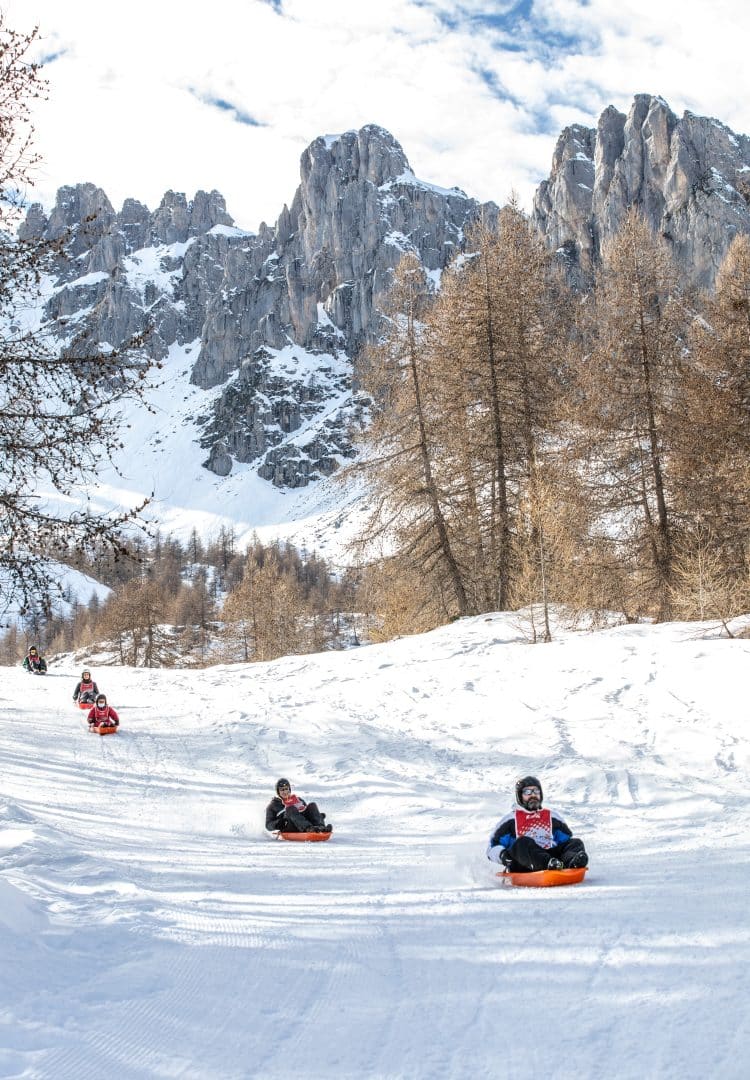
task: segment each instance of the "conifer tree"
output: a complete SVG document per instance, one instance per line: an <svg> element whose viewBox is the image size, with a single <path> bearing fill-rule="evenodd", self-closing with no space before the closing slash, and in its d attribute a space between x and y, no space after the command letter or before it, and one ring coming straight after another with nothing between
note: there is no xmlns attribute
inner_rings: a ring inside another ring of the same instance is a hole
<svg viewBox="0 0 750 1080"><path fill-rule="evenodd" d="M461 480L455 484L452 499L460 504L466 550L461 549L462 562L474 570L475 594L483 607L507 608L511 597L520 501L534 499L543 456L549 452L557 402L564 375L564 347L570 318L568 294L549 257L514 200L493 221L483 219L467 234L468 255L459 257L444 281L431 321L435 366L443 389L445 456L458 465ZM535 534L529 538L536 551L542 551Z"/></svg>
<svg viewBox="0 0 750 1080"><path fill-rule="evenodd" d="M393 551L386 569L395 577L412 581L417 608L428 612L427 621L468 613L469 606L445 504L446 493L440 485L437 457L442 452L439 399L441 391L432 374L424 327L431 296L422 264L413 254L406 254L396 268L386 307L386 331L378 344L368 349L364 363L363 384L374 400L372 424L364 436L366 477L373 494L374 509L363 542L372 549L381 540Z"/></svg>
<svg viewBox="0 0 750 1080"><path fill-rule="evenodd" d="M135 578L114 592L105 605L100 622L101 631L117 644L119 663L135 666L153 667L164 666L171 662L173 654L169 638L164 629L166 597L160 585L146 579Z"/></svg>
<svg viewBox="0 0 750 1080"><path fill-rule="evenodd" d="M292 566L285 564L285 554L277 544L266 548L257 542L248 550L242 579L228 595L223 606L222 615L225 625L224 639L227 646L234 651L233 660L262 661L285 655L310 651L309 609L304 596L304 591Z"/></svg>
<svg viewBox="0 0 750 1080"><path fill-rule="evenodd" d="M581 470L586 474L588 494L597 511L603 535L616 536L620 544L619 557L629 568L630 579L639 597L635 604L639 614L650 610L663 620L670 614L676 495L670 472L670 456L685 442L685 417L678 401L685 382L685 312L680 295L676 270L664 243L655 237L636 209L630 209L618 234L605 245L592 296L584 309L586 337L577 372L582 459Z"/></svg>
<svg viewBox="0 0 750 1080"><path fill-rule="evenodd" d="M707 534L720 557L729 578L740 582L746 578L750 556L750 237L740 234L733 241L718 273L714 292L706 300L702 317L693 321L692 347L695 361L686 401L686 411L690 436L679 459L683 514L693 536L700 533L703 545ZM683 546L695 547L688 535Z"/></svg>

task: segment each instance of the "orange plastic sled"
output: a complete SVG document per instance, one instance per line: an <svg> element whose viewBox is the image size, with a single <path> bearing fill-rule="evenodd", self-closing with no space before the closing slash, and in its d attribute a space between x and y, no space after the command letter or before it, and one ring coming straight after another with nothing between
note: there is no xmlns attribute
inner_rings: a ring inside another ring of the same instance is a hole
<svg viewBox="0 0 750 1080"><path fill-rule="evenodd" d="M324 833L310 832L279 832L278 835L280 839L289 841L318 842L329 840L332 834L331 832Z"/></svg>
<svg viewBox="0 0 750 1080"><path fill-rule="evenodd" d="M85 709L90 711L94 703L90 702L84 702L78 701L76 703L78 708Z"/></svg>
<svg viewBox="0 0 750 1080"><path fill-rule="evenodd" d="M111 725L92 725L90 729L100 735L108 735L116 733L118 730L117 726L109 724Z"/></svg>
<svg viewBox="0 0 750 1080"><path fill-rule="evenodd" d="M497 877L514 886L539 887L547 887L571 885L582 882L588 867L570 869L512 873L506 871L497 873Z"/></svg>

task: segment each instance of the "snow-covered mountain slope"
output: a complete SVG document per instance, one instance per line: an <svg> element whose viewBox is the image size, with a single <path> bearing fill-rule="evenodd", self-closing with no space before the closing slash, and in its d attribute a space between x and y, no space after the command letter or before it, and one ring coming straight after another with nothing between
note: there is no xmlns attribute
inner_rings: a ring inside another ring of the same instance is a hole
<svg viewBox="0 0 750 1080"><path fill-rule="evenodd" d="M345 548L357 527L360 492L355 483L342 483L337 475L307 486L293 489L274 486L258 475L257 463L235 463L230 474L222 477L204 467L207 451L200 446L200 419L223 389L205 391L187 381L191 347L172 345L162 368L153 374L149 401L151 412L133 404L124 411L123 423L127 428L126 448L112 467L101 470L92 490L92 503L103 511L136 504L138 495L153 496L145 517L164 532L186 541L194 528L205 540L216 536L222 527L234 529L240 551L255 533L263 540L286 539L310 551L315 550L337 562L346 558ZM287 437L284 444L306 439L306 426ZM287 364L304 364L305 351L297 348ZM331 412L337 413L342 405L337 397L331 403Z"/></svg>
<svg viewBox="0 0 750 1080"><path fill-rule="evenodd" d="M496 615L463 621L430 634L347 652L196 671L97 669L93 673L120 713L123 731L108 739L89 734L70 699L79 670L52 668L45 680L5 668L0 699L0 947L5 975L0 992L0 1075L42 1078L348 1078L577 1077L744 1078L749 1031L750 932L748 928L750 744L745 705L750 641L704 636L696 625L628 626L590 634L565 633L549 646L525 644L513 617ZM508 805L517 775L540 774L548 802L560 810L590 850L592 864L585 884L567 889L516 890L499 884L483 854L488 834ZM335 828L328 844L283 844L263 831L264 809L281 774L326 811Z"/></svg>
<svg viewBox="0 0 750 1080"><path fill-rule="evenodd" d="M61 188L49 215L37 204L30 207L18 235L61 246L44 289L42 321L63 347L73 340L119 348L145 333L142 349L153 358L181 357L181 377L174 382L177 405L189 396L194 405L193 428L203 450L200 464L220 478L251 463L264 482L293 490L326 478L353 455L351 422L363 413L354 364L363 345L378 336L392 272L406 250L416 255L434 281L463 246L466 228L482 213L495 213L456 189L437 188L416 178L399 143L385 129L368 124L360 130L313 140L300 161L300 185L272 228L262 223L256 235L234 227L219 192L199 192L189 201L183 193L167 192L156 212L129 198L117 213L104 192L89 183ZM161 423L166 430L177 418L167 409ZM148 452L135 441L127 440L132 455Z"/></svg>
<svg viewBox="0 0 750 1080"><path fill-rule="evenodd" d="M73 612L75 604L88 605L94 596L100 603L104 603L111 593L111 589L85 574L70 567L54 562L48 564L50 576L58 585L58 589L53 592L50 598L52 609L55 615L69 618ZM0 571L0 596L3 596L2 617L7 623L19 617L19 606L17 602L6 602L5 598L10 594L12 587L5 576ZM30 626L26 633L32 636L33 632Z"/></svg>
<svg viewBox="0 0 750 1080"><path fill-rule="evenodd" d="M262 541L288 540L300 548L323 555L337 565L349 561L348 544L353 539L365 508L360 485L337 474L305 487L280 488L259 477L256 463L235 463L230 475L220 476L204 467L207 451L200 446L200 419L222 388L205 391L188 382L191 347L172 345L162 367L151 374L147 409L136 403L124 404L120 421L125 446L110 465L103 466L87 487L80 490L81 501L103 515L136 506L145 496L152 500L142 516L152 527L186 542L194 529L205 540L214 539L222 528L234 530L238 552L244 549L255 533ZM71 499L61 499L53 489L40 484L39 491L50 508L66 515L70 511ZM305 426L284 441L291 445L307 436ZM296 349L296 363L304 363L304 350ZM331 404L332 412L338 412L340 401Z"/></svg>

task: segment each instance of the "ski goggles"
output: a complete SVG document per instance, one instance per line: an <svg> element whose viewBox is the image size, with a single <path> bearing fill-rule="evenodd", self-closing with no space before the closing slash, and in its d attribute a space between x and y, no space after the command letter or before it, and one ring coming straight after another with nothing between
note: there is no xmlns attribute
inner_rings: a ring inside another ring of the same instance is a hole
<svg viewBox="0 0 750 1080"><path fill-rule="evenodd" d="M534 795L541 799L541 792L539 788L535 786L530 786L528 787L524 787L521 792L522 797L526 799Z"/></svg>

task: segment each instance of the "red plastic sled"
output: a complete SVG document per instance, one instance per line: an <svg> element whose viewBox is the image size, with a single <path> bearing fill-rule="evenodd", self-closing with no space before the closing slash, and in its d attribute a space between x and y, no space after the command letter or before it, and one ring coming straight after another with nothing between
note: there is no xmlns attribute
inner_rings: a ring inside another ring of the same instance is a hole
<svg viewBox="0 0 750 1080"><path fill-rule="evenodd" d="M497 873L497 877L514 886L539 887L547 887L571 885L582 882L588 867L581 868L512 873L506 871Z"/></svg>
<svg viewBox="0 0 750 1080"><path fill-rule="evenodd" d="M75 703L79 709L85 709L90 711L94 704L93 702L83 702L79 701Z"/></svg>
<svg viewBox="0 0 750 1080"><path fill-rule="evenodd" d="M322 833L314 832L279 832L278 835L280 839L289 841L318 842L329 840L332 834L331 832Z"/></svg>
<svg viewBox="0 0 750 1080"><path fill-rule="evenodd" d="M91 725L89 729L100 735L108 735L116 733L118 731L118 727L112 724L104 725Z"/></svg>

